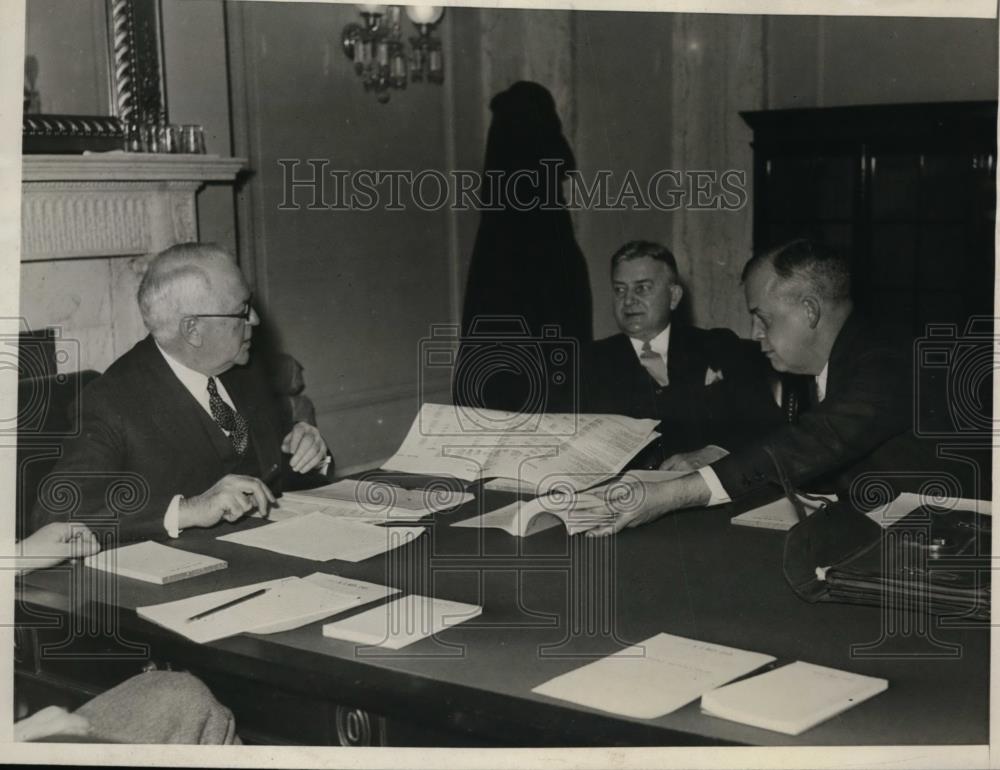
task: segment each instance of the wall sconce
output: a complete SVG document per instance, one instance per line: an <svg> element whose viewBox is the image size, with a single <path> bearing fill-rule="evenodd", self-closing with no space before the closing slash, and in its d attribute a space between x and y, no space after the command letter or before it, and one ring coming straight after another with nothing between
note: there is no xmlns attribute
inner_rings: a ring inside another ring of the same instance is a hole
<svg viewBox="0 0 1000 770"><path fill-rule="evenodd" d="M406 13L418 32L418 36L410 38L411 55L407 57L401 29L401 8L397 5L360 4L358 8L362 15L363 25L353 23L346 26L342 34L342 46L347 57L353 61L356 74L361 77L366 91L374 91L379 102L387 103L392 89L406 89L408 81L442 83L444 78L444 72L441 42L431 34L434 27L442 17L444 8L436 6L406 6Z"/></svg>

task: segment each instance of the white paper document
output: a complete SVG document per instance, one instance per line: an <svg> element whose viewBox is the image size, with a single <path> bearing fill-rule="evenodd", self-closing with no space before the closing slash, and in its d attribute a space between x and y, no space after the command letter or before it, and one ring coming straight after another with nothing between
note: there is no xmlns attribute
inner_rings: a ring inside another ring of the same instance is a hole
<svg viewBox="0 0 1000 770"><path fill-rule="evenodd" d="M912 493L903 492L888 504L880 508L870 511L866 515L882 527L887 528L921 506L928 506L951 510L968 510L983 515L991 516L992 501L964 498L950 497L944 498L930 497Z"/></svg>
<svg viewBox="0 0 1000 770"><path fill-rule="evenodd" d="M357 562L407 544L423 533L425 528L400 526L386 527L373 526L368 523L330 516L319 512L313 512L251 529L220 536L218 540L264 549L296 557L318 561L339 560Z"/></svg>
<svg viewBox="0 0 1000 770"><path fill-rule="evenodd" d="M324 636L362 644L398 649L478 616L482 611L481 606L417 595L407 595L388 603L347 618L324 625L323 632Z"/></svg>
<svg viewBox="0 0 1000 770"><path fill-rule="evenodd" d="M518 480L521 484L538 490L553 473L567 479L574 489L582 489L619 472L631 458L656 437L657 421L630 418L616 415L570 414L527 415L519 413L424 403L399 451L382 466L387 470L425 474L450 475L467 480L498 477Z"/></svg>
<svg viewBox="0 0 1000 770"><path fill-rule="evenodd" d="M556 492L529 500L518 500L491 512L452 523L452 526L463 528L490 528L499 529L517 537L525 537L561 525L565 526L568 534L573 535L613 521L610 506L603 501L603 491L593 494L586 491L574 492L567 486L559 490L559 483L553 483ZM687 475L686 471L634 470L608 483L615 485L637 482L647 483L668 481ZM613 486L606 491L613 494Z"/></svg>
<svg viewBox="0 0 1000 770"><path fill-rule="evenodd" d="M776 500L733 517L730 522L735 525L787 531L800 521L798 513L788 498L782 497ZM823 502L799 496L807 515L812 514L821 507ZM839 499L833 494L816 496L830 502L835 502Z"/></svg>
<svg viewBox="0 0 1000 770"><path fill-rule="evenodd" d="M397 593L397 589L322 573L315 573L305 578L290 577L272 580L204 594L176 601L136 608L139 616L178 633L198 643L205 643L244 632L273 633L292 629L366 603ZM265 593L199 619L191 620L194 616L250 594L265 588Z"/></svg>
<svg viewBox="0 0 1000 770"><path fill-rule="evenodd" d="M704 693L773 661L773 656L684 638L664 633L660 633L638 644L554 678L534 688L532 692L607 712L637 719L653 719L669 713L695 700Z"/></svg>
<svg viewBox="0 0 1000 770"><path fill-rule="evenodd" d="M454 508L473 499L473 495L462 490L445 489L435 486L424 489L405 489L396 485L377 480L361 480L345 479L329 485L309 490L283 493L279 501L280 508L292 507L309 512L318 510L327 514L376 520L411 519Z"/></svg>
<svg viewBox="0 0 1000 770"><path fill-rule="evenodd" d="M706 714L791 735L796 735L886 690L888 686L887 680L852 673L798 661L774 670L711 691L702 696L701 707Z"/></svg>
<svg viewBox="0 0 1000 770"><path fill-rule="evenodd" d="M85 558L84 563L87 567L98 569L125 577L161 585L170 583L227 568L228 564L224 560L176 548L152 541L146 541L103 551Z"/></svg>

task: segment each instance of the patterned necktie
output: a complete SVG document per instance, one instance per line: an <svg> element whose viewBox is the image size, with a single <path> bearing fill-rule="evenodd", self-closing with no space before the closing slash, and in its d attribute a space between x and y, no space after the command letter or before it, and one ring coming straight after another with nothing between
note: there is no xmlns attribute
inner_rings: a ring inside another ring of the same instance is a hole
<svg viewBox="0 0 1000 770"><path fill-rule="evenodd" d="M229 437L238 455L242 456L246 450L248 443L248 427L245 419L222 399L218 392L214 377L209 377L207 386L209 395L209 403L212 417L221 428L229 433Z"/></svg>
<svg viewBox="0 0 1000 770"><path fill-rule="evenodd" d="M649 341L645 341L641 350L640 359L641 364L661 387L667 386L669 383L666 364L664 358L652 350L651 346Z"/></svg>

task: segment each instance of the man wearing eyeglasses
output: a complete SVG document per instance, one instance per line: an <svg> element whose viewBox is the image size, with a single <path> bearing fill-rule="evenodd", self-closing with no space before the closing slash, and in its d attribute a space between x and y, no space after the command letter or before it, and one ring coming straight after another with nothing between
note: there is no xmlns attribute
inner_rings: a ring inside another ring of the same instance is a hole
<svg viewBox="0 0 1000 770"><path fill-rule="evenodd" d="M150 333L82 392L82 434L67 445L65 455L41 487L32 520L36 528L49 521L69 518L86 522L93 530L111 530L118 541L175 538L185 529L235 521L253 510L265 515L275 499L271 490L286 482L301 483L304 474L326 473L330 460L325 442L315 426L302 422L286 426L261 370L251 359L251 335L260 320L253 307L251 292L232 258L218 247L193 243L176 245L153 257L136 295L143 320Z"/></svg>

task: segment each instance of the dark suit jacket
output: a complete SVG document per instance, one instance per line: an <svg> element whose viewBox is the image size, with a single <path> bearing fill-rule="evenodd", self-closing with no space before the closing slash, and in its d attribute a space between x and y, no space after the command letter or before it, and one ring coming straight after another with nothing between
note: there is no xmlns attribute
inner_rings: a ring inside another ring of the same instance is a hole
<svg viewBox="0 0 1000 770"><path fill-rule="evenodd" d="M288 458L280 452L280 442L291 426L284 424L276 403L261 372L254 365L236 366L219 376L239 412L246 418L251 431L251 448L243 459L237 456L228 438L173 373L151 337L147 337L112 364L103 375L88 385L81 394L82 434L68 443L65 454L42 486L32 517L35 528L55 519L81 521L99 529L113 531L120 541L167 537L162 520L173 495L193 496L205 491L223 476L234 471L263 478L287 467Z"/></svg>
<svg viewBox="0 0 1000 770"><path fill-rule="evenodd" d="M710 444L717 444L731 451L776 425L781 420L781 414L771 395L769 380L770 367L755 343L741 339L728 329L703 329L675 324L671 326L667 366L669 385L661 388L641 364L628 337L620 334L595 342L585 356L581 389L583 412L608 413L660 420L661 440L641 454L633 466L654 467L674 453L698 449ZM721 373L721 380L705 385L708 369Z"/></svg>
<svg viewBox="0 0 1000 770"><path fill-rule="evenodd" d="M894 487L907 488L914 484L893 484L907 475L916 480L937 465L931 447L913 436L913 369L909 344L888 339L855 312L848 318L837 337L830 354L825 400L802 411L795 424L784 424L763 439L711 465L733 500L772 484L777 492L781 486L774 464L764 448L771 449L793 486L810 484L849 494L853 482L861 473L882 474ZM862 491L855 488L854 498Z"/></svg>

